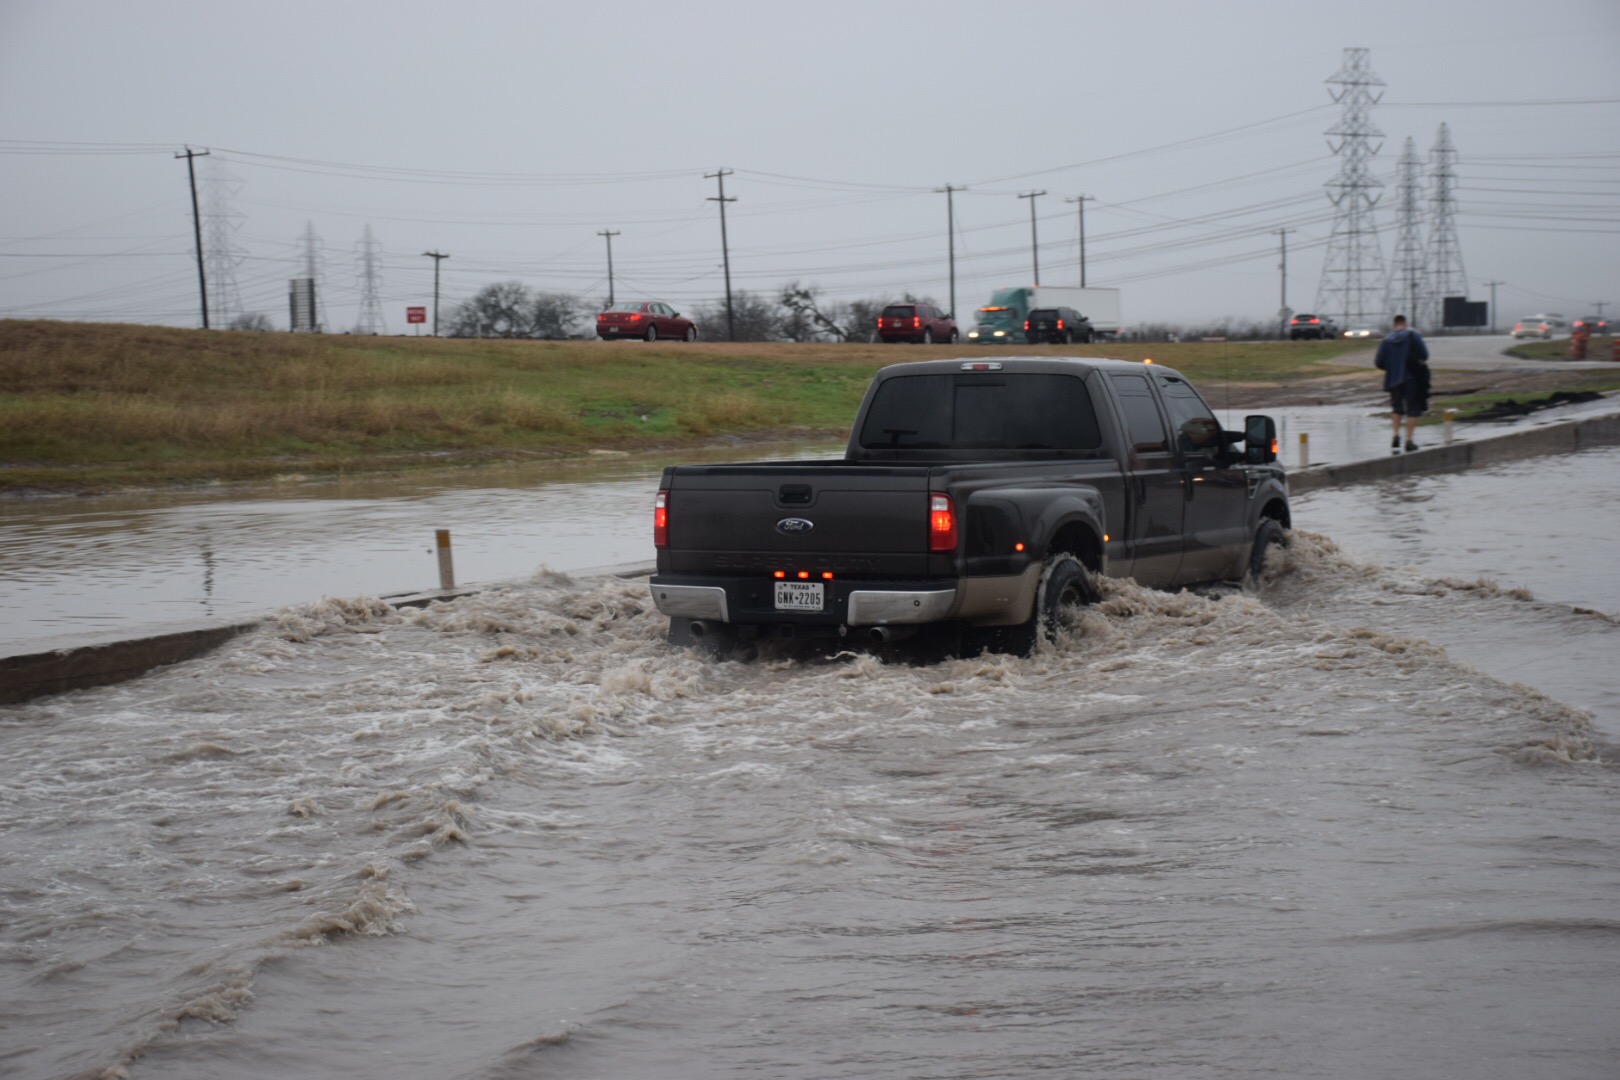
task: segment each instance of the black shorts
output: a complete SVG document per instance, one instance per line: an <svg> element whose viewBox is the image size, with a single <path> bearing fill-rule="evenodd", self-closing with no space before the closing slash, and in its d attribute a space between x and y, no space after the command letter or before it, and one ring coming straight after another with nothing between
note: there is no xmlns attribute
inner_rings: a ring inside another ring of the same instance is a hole
<svg viewBox="0 0 1620 1080"><path fill-rule="evenodd" d="M1411 379L1396 386L1390 391L1391 409L1393 413L1406 417L1421 417L1428 411L1428 390L1419 380Z"/></svg>

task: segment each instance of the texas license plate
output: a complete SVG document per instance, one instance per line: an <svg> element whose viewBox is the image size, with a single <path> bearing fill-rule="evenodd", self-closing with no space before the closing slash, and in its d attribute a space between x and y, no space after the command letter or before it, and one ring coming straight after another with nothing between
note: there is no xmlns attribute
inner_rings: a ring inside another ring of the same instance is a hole
<svg viewBox="0 0 1620 1080"><path fill-rule="evenodd" d="M775 608L779 611L803 611L818 612L823 609L824 597L824 587L822 583L778 581L775 585Z"/></svg>

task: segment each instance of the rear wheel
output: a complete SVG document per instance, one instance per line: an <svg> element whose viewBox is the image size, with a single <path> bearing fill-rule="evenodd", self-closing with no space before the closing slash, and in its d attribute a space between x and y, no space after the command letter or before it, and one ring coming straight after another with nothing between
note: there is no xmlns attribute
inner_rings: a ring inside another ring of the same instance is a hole
<svg viewBox="0 0 1620 1080"><path fill-rule="evenodd" d="M657 340L658 334L657 329L655 324L649 324L644 335L644 340L650 342Z"/></svg>
<svg viewBox="0 0 1620 1080"><path fill-rule="evenodd" d="M928 345L932 344L934 340L931 328L929 328L924 330L921 340L921 344Z"/></svg>
<svg viewBox="0 0 1620 1080"><path fill-rule="evenodd" d="M1004 627L968 627L964 633L964 650L970 655L986 651L1003 652L1021 656L1031 655L1042 637L1049 641L1056 641L1060 630L1076 621L1081 610L1099 599L1091 573L1076 556L1064 553L1049 558L1043 568L1032 617L1026 623Z"/></svg>
<svg viewBox="0 0 1620 1080"><path fill-rule="evenodd" d="M691 325L687 329L684 336L684 340L688 342L695 342L698 338L698 330L695 325Z"/></svg>
<svg viewBox="0 0 1620 1080"><path fill-rule="evenodd" d="M1277 520L1268 518L1262 521L1256 531L1249 559L1248 572L1251 579L1258 580L1263 571L1267 554L1272 547L1286 547L1288 542L1286 532Z"/></svg>
<svg viewBox="0 0 1620 1080"><path fill-rule="evenodd" d="M1065 345L1069 345L1073 343L1073 335L1071 331L1065 330L1062 334L1061 344Z"/></svg>
<svg viewBox="0 0 1620 1080"><path fill-rule="evenodd" d="M950 332L948 342L954 345L959 339L959 334L958 330L953 328Z"/></svg>

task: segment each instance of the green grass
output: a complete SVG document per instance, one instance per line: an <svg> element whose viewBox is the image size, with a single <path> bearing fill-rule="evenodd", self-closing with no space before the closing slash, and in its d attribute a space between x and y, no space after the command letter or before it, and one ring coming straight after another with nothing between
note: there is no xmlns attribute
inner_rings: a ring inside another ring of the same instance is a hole
<svg viewBox="0 0 1620 1080"><path fill-rule="evenodd" d="M596 448L632 451L698 445L723 437L841 438L874 371L887 363L958 356L1005 356L1014 351L964 346L494 341L212 332L155 327L0 320L0 493L29 489L80 490L403 468L580 454ZM1276 382L1329 374L1323 363L1362 346L1336 342L1202 343L1016 348L1019 355L1150 357L1202 381Z"/></svg>

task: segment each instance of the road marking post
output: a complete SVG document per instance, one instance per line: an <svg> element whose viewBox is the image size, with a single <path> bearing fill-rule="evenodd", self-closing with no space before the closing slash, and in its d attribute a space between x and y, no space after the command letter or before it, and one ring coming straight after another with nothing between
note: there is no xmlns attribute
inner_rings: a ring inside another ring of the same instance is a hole
<svg viewBox="0 0 1620 1080"><path fill-rule="evenodd" d="M1444 432L1443 436L1445 444L1451 444L1454 439L1454 422L1457 410L1453 408L1447 408L1444 413Z"/></svg>
<svg viewBox="0 0 1620 1080"><path fill-rule="evenodd" d="M1309 467L1308 432L1301 432L1299 438L1298 468L1305 469Z"/></svg>
<svg viewBox="0 0 1620 1080"><path fill-rule="evenodd" d="M440 584L441 589L449 590L455 587L452 557L450 530L446 529L436 530L436 543Z"/></svg>

